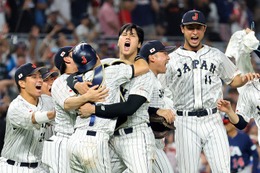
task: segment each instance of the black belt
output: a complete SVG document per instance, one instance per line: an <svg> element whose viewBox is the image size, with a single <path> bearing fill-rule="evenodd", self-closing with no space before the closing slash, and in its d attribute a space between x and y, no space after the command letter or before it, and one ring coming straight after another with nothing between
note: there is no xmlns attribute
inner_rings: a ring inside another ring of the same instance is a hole
<svg viewBox="0 0 260 173"><path fill-rule="evenodd" d="M96 131L92 131L88 130L86 134L87 135L92 136L96 136L97 131L96 133Z"/></svg>
<svg viewBox="0 0 260 173"><path fill-rule="evenodd" d="M32 168L36 168L38 166L38 162L30 163L25 162L21 162L18 166ZM8 159L6 162L11 165L15 165L16 162L12 160Z"/></svg>
<svg viewBox="0 0 260 173"><path fill-rule="evenodd" d="M209 113L206 109L200 109L200 110L188 112L188 116L195 116L200 117L209 115L210 111ZM176 113L178 114L176 115L183 116L184 112L182 111L177 111ZM217 108L214 108L211 110L213 115L215 113L217 112Z"/></svg>
<svg viewBox="0 0 260 173"><path fill-rule="evenodd" d="M124 128L123 130L125 134L129 134L133 132L133 127L128 127L130 128ZM115 131L114 130L114 135L117 136L121 135L120 134L119 131L121 129L119 129ZM147 123L148 127L152 126L150 124L150 123Z"/></svg>

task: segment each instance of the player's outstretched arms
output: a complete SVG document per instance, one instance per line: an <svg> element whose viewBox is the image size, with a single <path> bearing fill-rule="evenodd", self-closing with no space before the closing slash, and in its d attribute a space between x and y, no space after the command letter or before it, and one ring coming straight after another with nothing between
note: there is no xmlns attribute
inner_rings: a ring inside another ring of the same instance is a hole
<svg viewBox="0 0 260 173"><path fill-rule="evenodd" d="M176 116L171 109L163 109L159 108L156 112L156 114L165 118L166 122L170 124L171 123L175 120L175 116Z"/></svg>
<svg viewBox="0 0 260 173"><path fill-rule="evenodd" d="M100 86L96 85L90 88L89 88L88 92L82 95L78 96L71 97L65 100L64 107L65 110L73 110L77 109L85 103L88 102L104 102L106 97L108 96L108 90L105 86L98 88Z"/></svg>
<svg viewBox="0 0 260 173"><path fill-rule="evenodd" d="M80 110L81 117L87 117L92 114L94 114L99 117L104 118L113 118L121 116L129 116L133 115L142 104L146 102L146 98L142 96L138 95L130 95L127 100L127 101L119 103L116 103L108 105L94 105L86 104L81 107ZM84 111L83 109L84 107Z"/></svg>
<svg viewBox="0 0 260 173"><path fill-rule="evenodd" d="M135 61L133 65L134 69L134 76L136 76L144 74L148 72L149 70L149 66L146 59L140 56L140 55L137 55L136 59L135 57Z"/></svg>
<svg viewBox="0 0 260 173"><path fill-rule="evenodd" d="M240 74L236 76L235 77L231 83L230 84L231 87L240 87L246 84L247 82L252 80L256 78L260 78L260 74L258 73L247 73L243 75Z"/></svg>
<svg viewBox="0 0 260 173"><path fill-rule="evenodd" d="M32 123L35 124L42 124L48 122L49 122L54 119L56 115L56 111L37 111L33 113L32 116Z"/></svg>
<svg viewBox="0 0 260 173"><path fill-rule="evenodd" d="M242 116L235 113L232 108L231 105L230 101L225 100L221 99L219 101L218 99L217 106L218 110L219 110L226 113L228 116L231 123L237 128L241 130L245 128L247 124L247 123Z"/></svg>

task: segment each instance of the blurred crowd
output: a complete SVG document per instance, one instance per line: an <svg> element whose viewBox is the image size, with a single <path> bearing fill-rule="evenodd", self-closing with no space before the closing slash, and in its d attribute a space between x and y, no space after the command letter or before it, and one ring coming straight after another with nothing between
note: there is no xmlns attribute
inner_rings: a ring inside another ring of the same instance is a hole
<svg viewBox="0 0 260 173"><path fill-rule="evenodd" d="M258 15L260 11L260 2L257 0L0 0L0 29L1 43L8 41L10 45L5 51L5 54L11 54L18 42L22 40L28 49L28 59L34 62L39 61L49 64L49 59L54 52L60 47L67 45L74 45L81 41L91 43L94 48L99 51L102 58L111 57L117 57L117 47L115 42L120 26L126 23L134 23L142 27L145 33L145 39L161 39L178 45L182 34L179 27L182 15L188 10L195 9L202 11L206 15L208 26L206 36L206 41L227 43L230 37L234 32L251 26L254 20L256 36L260 35L260 16ZM7 58L3 56L2 61L6 61Z"/></svg>
<svg viewBox="0 0 260 173"><path fill-rule="evenodd" d="M179 27L182 15L189 9L196 9L201 11L206 15L208 26L206 37L206 41L213 42L221 42L225 46L234 32L248 27L254 29L258 38L260 35L260 14L260 0L0 0L0 128L0 138L4 137L5 122L4 118L8 107L11 100L15 98L18 93L13 79L16 69L21 65L27 62L32 62L42 66L46 66L52 70L56 70L53 61L53 55L57 52L58 48L70 45L72 46L82 41L90 43L98 52L101 58L114 57L118 57L117 45L116 40L120 27L126 23L134 23L140 26L144 29L145 39L160 39L171 44L181 44L178 39L182 34ZM173 156L175 155L174 136L174 131L167 136L165 150L175 168L176 161ZM260 156L260 149L257 139L257 128L253 121L246 130L259 149ZM236 104L238 91L230 88L223 88L225 91L225 97L232 99ZM208 172L209 170L206 160L202 153L201 172ZM257 72L259 72L260 66L260 62L258 57L253 57L252 62ZM251 24L254 20L255 27ZM0 151L2 147L0 141Z"/></svg>

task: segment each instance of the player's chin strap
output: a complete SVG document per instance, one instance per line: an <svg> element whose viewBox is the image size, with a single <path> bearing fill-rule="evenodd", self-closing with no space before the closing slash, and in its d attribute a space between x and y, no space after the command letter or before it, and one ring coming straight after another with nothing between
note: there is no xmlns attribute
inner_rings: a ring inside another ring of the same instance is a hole
<svg viewBox="0 0 260 173"><path fill-rule="evenodd" d="M103 64L99 66L94 69L93 70L93 77L91 83L92 81L92 83L91 87L97 85L99 85L99 87L102 87L103 82L105 77L104 68L108 65L103 65ZM90 121L89 126L93 126L95 122L95 116L93 113L90 117Z"/></svg>

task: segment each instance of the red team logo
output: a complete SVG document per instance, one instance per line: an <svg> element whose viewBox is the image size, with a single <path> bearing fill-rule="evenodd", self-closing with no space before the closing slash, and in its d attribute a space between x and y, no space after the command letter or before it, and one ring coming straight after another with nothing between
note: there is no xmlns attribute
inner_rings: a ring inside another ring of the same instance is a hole
<svg viewBox="0 0 260 173"><path fill-rule="evenodd" d="M197 19L198 21L198 13L195 13L193 17L192 15L192 19L196 21Z"/></svg>
<svg viewBox="0 0 260 173"><path fill-rule="evenodd" d="M80 57L82 58L81 64L86 64L87 62L87 58L86 60L85 56Z"/></svg>
<svg viewBox="0 0 260 173"><path fill-rule="evenodd" d="M33 69L34 68L37 68L35 64L32 64Z"/></svg>

